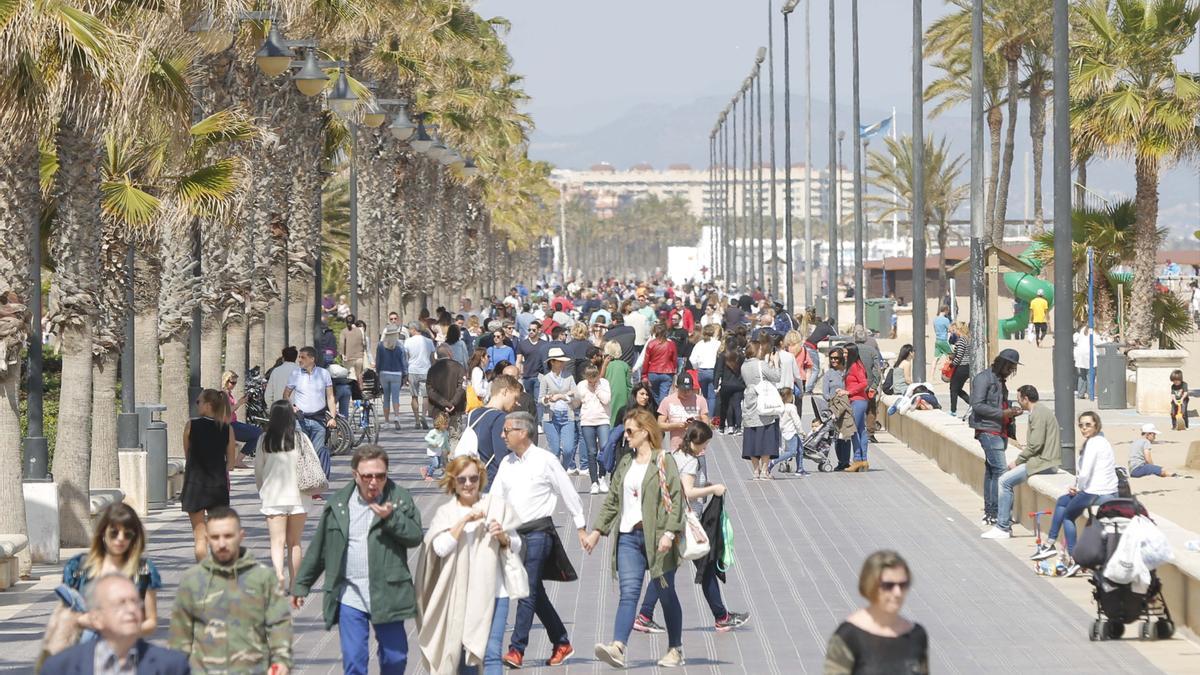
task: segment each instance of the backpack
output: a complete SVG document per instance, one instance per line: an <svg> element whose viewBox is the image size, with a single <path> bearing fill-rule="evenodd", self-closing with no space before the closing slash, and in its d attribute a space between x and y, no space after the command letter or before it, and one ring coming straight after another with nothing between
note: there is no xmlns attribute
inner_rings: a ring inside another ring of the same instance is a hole
<svg viewBox="0 0 1200 675"><path fill-rule="evenodd" d="M462 456L471 456L479 458L479 438L474 428L483 419L488 415L486 409L475 417L463 430L458 441L451 454L451 458L456 458ZM490 465L494 455L485 462L485 466Z"/></svg>
<svg viewBox="0 0 1200 675"><path fill-rule="evenodd" d="M882 382L881 388L884 393L890 395L894 394L893 390L894 384L894 368L889 368Z"/></svg>
<svg viewBox="0 0 1200 675"><path fill-rule="evenodd" d="M757 395L757 411L760 416L773 417L778 416L784 411L784 405L778 390L768 381L763 378L762 373L762 363L761 360L759 364L760 376L760 381L753 387Z"/></svg>

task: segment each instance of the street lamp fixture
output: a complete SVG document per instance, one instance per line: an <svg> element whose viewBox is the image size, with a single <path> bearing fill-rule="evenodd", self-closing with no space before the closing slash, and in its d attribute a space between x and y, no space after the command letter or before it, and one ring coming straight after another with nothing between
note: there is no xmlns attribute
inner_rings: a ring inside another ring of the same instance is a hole
<svg viewBox="0 0 1200 675"><path fill-rule="evenodd" d="M433 140L429 135L425 127L424 122L425 114L418 115L415 136L409 144L413 151L422 154L428 152L433 145Z"/></svg>
<svg viewBox="0 0 1200 675"><path fill-rule="evenodd" d="M441 138L435 137L430 147L425 151L425 155L431 159L436 160L440 160L444 154L449 151L447 147L444 143Z"/></svg>
<svg viewBox="0 0 1200 675"><path fill-rule="evenodd" d="M307 97L316 96L324 90L328 83L329 77L319 64L315 48L307 48L303 64L300 69L292 78L301 94Z"/></svg>
<svg viewBox="0 0 1200 675"><path fill-rule="evenodd" d="M792 13L797 5L799 4L800 0L789 0L782 7L782 14L788 14Z"/></svg>
<svg viewBox="0 0 1200 675"><path fill-rule="evenodd" d="M401 107L397 112L392 122L389 126L389 130L393 137L398 141L404 142L412 138L416 130L416 126L410 121Z"/></svg>
<svg viewBox="0 0 1200 675"><path fill-rule="evenodd" d="M330 106L339 117L345 118L352 114L359 99L350 86L345 67L339 69L339 74L332 91L328 98Z"/></svg>
<svg viewBox="0 0 1200 675"><path fill-rule="evenodd" d="M379 128L387 119L387 115L376 101L372 100L367 105L366 111L363 113L362 125L369 128Z"/></svg>
<svg viewBox="0 0 1200 675"><path fill-rule="evenodd" d="M261 72L269 77L275 77L282 74L288 70L293 59L293 53L280 34L276 26L272 24L265 41L255 55L255 61Z"/></svg>

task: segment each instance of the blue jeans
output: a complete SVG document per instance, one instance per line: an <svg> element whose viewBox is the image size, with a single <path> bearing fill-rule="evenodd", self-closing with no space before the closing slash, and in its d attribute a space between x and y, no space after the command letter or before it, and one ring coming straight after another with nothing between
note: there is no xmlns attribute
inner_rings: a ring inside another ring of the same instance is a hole
<svg viewBox="0 0 1200 675"><path fill-rule="evenodd" d="M383 403L385 414L390 416L393 411L398 408L400 401L400 395L404 376L400 373L386 372L379 372L379 379L383 392Z"/></svg>
<svg viewBox="0 0 1200 675"><path fill-rule="evenodd" d="M328 428L323 424L315 420L298 415L297 422L300 429L310 440L319 457L325 475L329 479L331 472L331 452L326 443Z"/></svg>
<svg viewBox="0 0 1200 675"><path fill-rule="evenodd" d="M367 675L369 658L369 626L373 624L378 645L379 671L381 675L403 675L407 663L408 643L403 621L370 624L370 614L341 603L338 625L343 667L345 675Z"/></svg>
<svg viewBox="0 0 1200 675"><path fill-rule="evenodd" d="M618 534L617 563L620 597L614 624L613 640L628 644L648 566L645 549L645 536L641 529ZM663 606L668 635L668 648L682 647L682 609L674 586L675 570L665 573L661 579L650 579L650 585L658 585L657 593ZM660 585L664 580L666 585Z"/></svg>
<svg viewBox="0 0 1200 675"><path fill-rule="evenodd" d="M510 598L504 597L495 599L494 613L484 657L483 670L484 675L501 675L506 671L502 659L503 641L510 602Z"/></svg>
<svg viewBox="0 0 1200 675"><path fill-rule="evenodd" d="M1006 470L1006 464L1005 450L1007 446L1007 438L999 435L987 433L982 433L977 437L985 456L985 470L983 487L985 516L998 519L998 490L999 480Z"/></svg>
<svg viewBox="0 0 1200 675"><path fill-rule="evenodd" d="M338 384L334 386L334 392L338 410L338 415L344 418L349 418L349 408L352 397L352 387L348 384Z"/></svg>
<svg viewBox="0 0 1200 675"><path fill-rule="evenodd" d="M536 419L540 421L544 418L545 410L540 398L540 381L538 376L527 378L522 378L521 383L524 391L530 395L535 402L536 408Z"/></svg>
<svg viewBox="0 0 1200 675"><path fill-rule="evenodd" d="M660 403L669 395L671 384L673 377L671 374L661 373L648 373L648 379L649 383L655 393L656 401Z"/></svg>
<svg viewBox="0 0 1200 675"><path fill-rule="evenodd" d="M573 465L575 452L574 423L567 412L558 412L551 410L550 415L550 420L542 424L546 436L547 450L559 458L564 468L568 468Z"/></svg>
<svg viewBox="0 0 1200 675"><path fill-rule="evenodd" d="M999 477L999 485L997 527L1007 531L1011 529L1012 519L1011 514L1014 497L1014 491L1016 486L1026 482L1028 478L1027 464L1022 463L1007 471ZM1056 469L1049 467L1036 475L1055 473Z"/></svg>
<svg viewBox="0 0 1200 675"><path fill-rule="evenodd" d="M442 468L440 455L437 455L428 457L427 474L430 477L436 477L436 473L438 469Z"/></svg>
<svg viewBox="0 0 1200 675"><path fill-rule="evenodd" d="M1076 531L1075 520L1089 507L1103 499L1111 498L1112 495L1095 495L1084 492L1078 492L1074 495L1066 494L1058 498L1052 517L1050 529L1046 541L1052 544L1057 538L1060 527L1066 540L1068 554L1072 553L1076 542Z"/></svg>
<svg viewBox="0 0 1200 675"><path fill-rule="evenodd" d="M717 399L715 387L713 386L714 374L714 369L699 369L697 372L699 379L699 384L701 392L707 403L710 419L718 414L716 403Z"/></svg>
<svg viewBox="0 0 1200 675"><path fill-rule="evenodd" d="M531 532L524 535L523 544L525 548L525 566L529 580L530 596L519 599L513 630L510 641L510 647L523 655L527 647L533 618L535 613L545 628L552 645L569 644L568 633L561 619L546 594L542 576L543 567L552 550L552 542L550 532Z"/></svg>
<svg viewBox="0 0 1200 675"><path fill-rule="evenodd" d="M609 437L610 425L605 424L601 425L585 425L580 428L582 441L580 453L580 463L587 465L590 481L594 484L603 473L598 464L597 459L599 451L607 442Z"/></svg>
<svg viewBox="0 0 1200 675"><path fill-rule="evenodd" d="M727 618L728 612L723 603L716 567L715 563L708 566L700 584L707 603L714 617L714 621L719 621ZM661 598L661 585L656 583L649 583L646 588L639 614L649 620L653 619L655 606Z"/></svg>
<svg viewBox="0 0 1200 675"><path fill-rule="evenodd" d="M815 390L816 385L820 378L822 371L820 363L820 356L819 351L815 348L805 345L804 347L813 365L811 374L806 383L805 389L806 393L812 394Z"/></svg>
<svg viewBox="0 0 1200 675"><path fill-rule="evenodd" d="M852 438L852 460L866 462L868 458L868 450L869 434L866 421L867 412L869 405L869 400L851 400L852 412L857 431Z"/></svg>
<svg viewBox="0 0 1200 675"><path fill-rule="evenodd" d="M1157 476L1161 475L1163 470L1160 466L1152 464L1143 464L1132 470L1130 474L1130 477L1134 478L1146 476Z"/></svg>
<svg viewBox="0 0 1200 675"><path fill-rule="evenodd" d="M768 473L772 470L779 464L793 458L797 459L797 473L803 473L803 460L800 455L801 443L801 437L797 435L789 439L785 439L785 451L778 457L770 461L768 465Z"/></svg>
<svg viewBox="0 0 1200 675"><path fill-rule="evenodd" d="M240 422L232 422L231 426L234 432L236 441L244 443L241 453L252 458L256 451L256 444L258 439L262 433L262 429L256 425Z"/></svg>

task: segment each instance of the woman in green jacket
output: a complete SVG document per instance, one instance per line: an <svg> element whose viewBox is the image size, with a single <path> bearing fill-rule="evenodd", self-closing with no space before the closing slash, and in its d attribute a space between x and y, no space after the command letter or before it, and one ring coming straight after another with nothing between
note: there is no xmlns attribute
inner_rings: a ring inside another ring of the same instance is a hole
<svg viewBox="0 0 1200 675"><path fill-rule="evenodd" d="M601 367L601 376L609 382L610 388L610 398L611 426L614 428L623 421L618 416L628 402L631 388L630 366L621 359L621 346L614 340L610 340L603 346L604 357Z"/></svg>
<svg viewBox="0 0 1200 675"><path fill-rule="evenodd" d="M625 649L635 618L645 575L648 570L651 582L661 584L660 593L668 633L669 651L657 664L663 667L684 666L682 643L682 611L674 583L675 572L680 560L674 541L683 534L685 509L682 487L675 460L661 448L662 431L653 415L646 410L634 409L626 415L624 422L627 443L637 452L622 457L615 469L612 483L593 530L583 545L590 554L601 537L616 530L617 542L613 549L613 566L619 579L620 599L614 625L613 643L595 645L596 657L618 669L626 667Z"/></svg>

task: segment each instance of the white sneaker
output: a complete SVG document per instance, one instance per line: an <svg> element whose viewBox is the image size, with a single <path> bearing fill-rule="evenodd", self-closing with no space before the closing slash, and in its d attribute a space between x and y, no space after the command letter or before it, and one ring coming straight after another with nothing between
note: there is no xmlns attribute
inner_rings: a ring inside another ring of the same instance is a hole
<svg viewBox="0 0 1200 675"><path fill-rule="evenodd" d="M992 528L981 534L981 538L988 539L1008 539L1012 537L1011 532L1000 528L997 526L993 526Z"/></svg>
<svg viewBox="0 0 1200 675"><path fill-rule="evenodd" d="M590 487L589 493L593 495L599 494L600 490L599 483L593 482Z"/></svg>
<svg viewBox="0 0 1200 675"><path fill-rule="evenodd" d="M601 477L599 480L599 489L601 493L607 493L609 490L609 482L607 477Z"/></svg>

